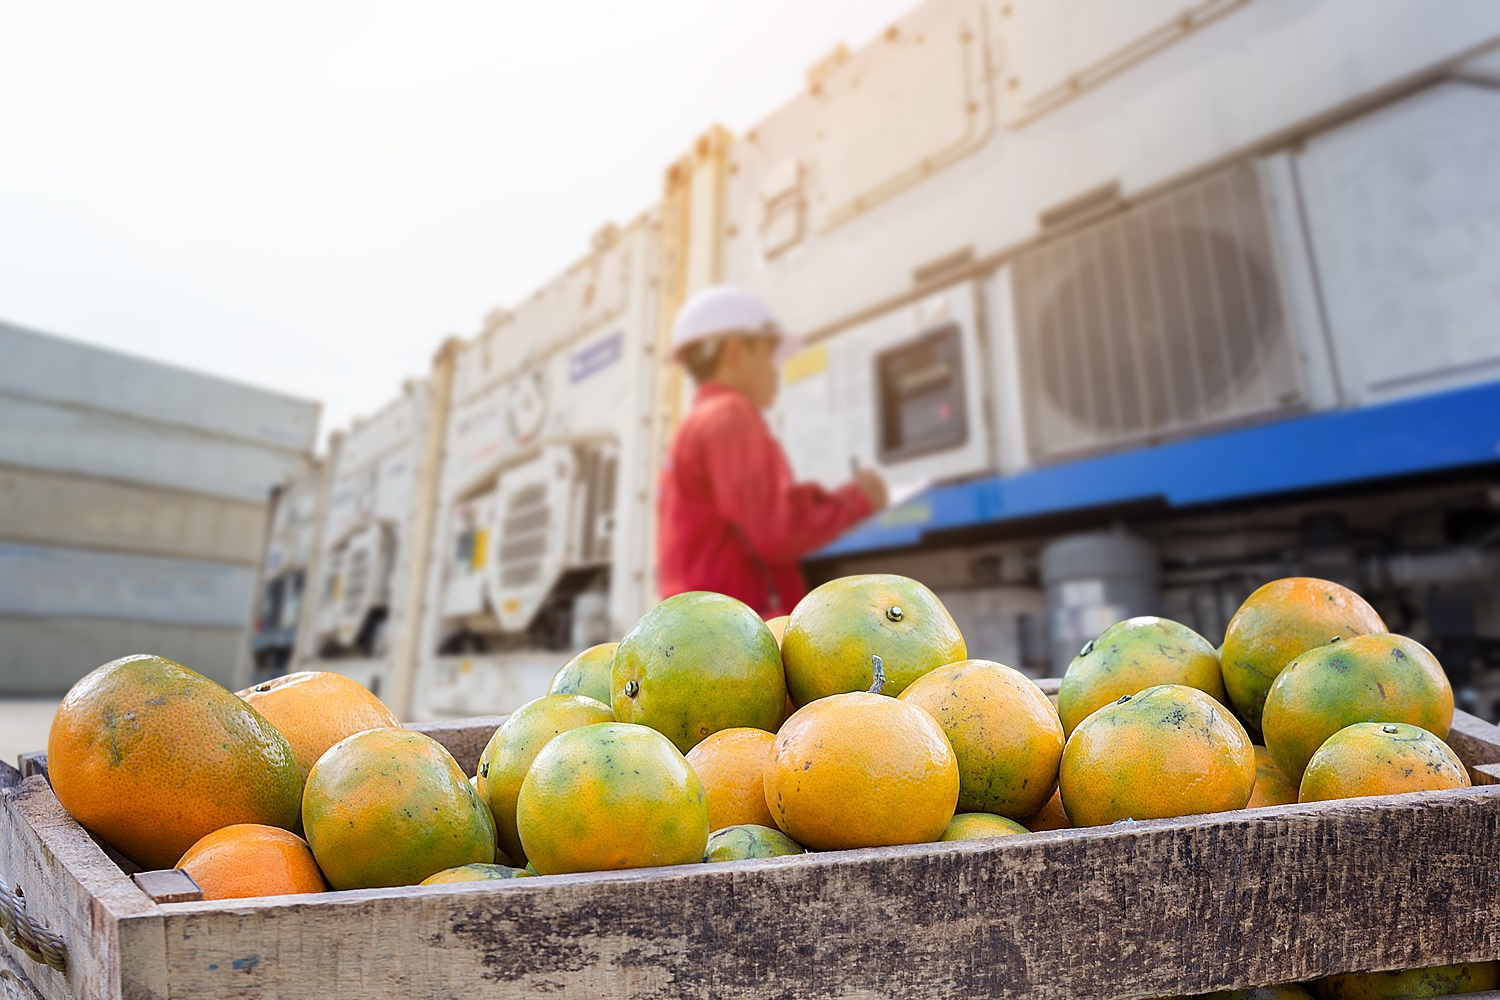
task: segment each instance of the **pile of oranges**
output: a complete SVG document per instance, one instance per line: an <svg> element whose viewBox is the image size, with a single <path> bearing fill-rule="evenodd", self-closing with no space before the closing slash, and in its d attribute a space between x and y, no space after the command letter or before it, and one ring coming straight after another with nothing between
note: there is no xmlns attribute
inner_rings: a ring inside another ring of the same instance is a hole
<svg viewBox="0 0 1500 1000"><path fill-rule="evenodd" d="M766 622L737 600L711 593L678 594L647 612L621 641L587 649L559 669L548 694L519 708L493 734L472 777L434 739L406 729L369 691L334 673L296 673L235 695L180 665L149 655L115 660L80 681L61 704L49 739L49 772L58 799L89 830L144 866L182 866L214 898L514 877L769 857L818 851L981 838L1315 800L1469 785L1466 768L1443 741L1453 717L1452 691L1437 660L1417 642L1391 633L1363 598L1331 582L1299 577L1257 589L1233 617L1220 649L1182 624L1154 617L1120 621L1084 647L1068 668L1055 703L1028 677L1000 663L968 658L963 636L938 598L919 582L888 574L837 579L814 590L787 617Z"/></svg>

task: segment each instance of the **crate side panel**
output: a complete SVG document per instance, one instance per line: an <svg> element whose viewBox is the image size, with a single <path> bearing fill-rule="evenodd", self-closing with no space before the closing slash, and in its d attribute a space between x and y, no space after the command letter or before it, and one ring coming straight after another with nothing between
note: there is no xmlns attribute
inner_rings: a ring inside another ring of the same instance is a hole
<svg viewBox="0 0 1500 1000"><path fill-rule="evenodd" d="M49 1000L130 998L134 1000L165 1000L165 957L160 916L151 901L140 892L58 802L44 778L35 775L4 792L0 813L3 873L7 883L24 891L29 914L67 942L68 968L65 975L36 964L7 942L8 957L25 971L35 989ZM135 921L126 935L120 931L123 917ZM135 971L122 978L122 967L128 965Z"/></svg>
<svg viewBox="0 0 1500 1000"><path fill-rule="evenodd" d="M336 894L313 902L164 905L173 996L371 998L394 991L433 997L549 993L560 997L711 998L913 997L967 994L1003 998L1124 1000L1310 979L1341 971L1410 967L1500 957L1495 865L1472 848L1500 836L1500 789L1487 788L1300 806L1104 829L654 871Z"/></svg>

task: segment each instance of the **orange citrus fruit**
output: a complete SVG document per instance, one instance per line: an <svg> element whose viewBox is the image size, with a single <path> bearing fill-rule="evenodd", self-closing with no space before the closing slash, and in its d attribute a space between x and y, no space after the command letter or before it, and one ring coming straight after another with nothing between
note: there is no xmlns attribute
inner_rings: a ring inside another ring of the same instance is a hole
<svg viewBox="0 0 1500 1000"><path fill-rule="evenodd" d="M779 648L783 640L788 621L790 616L786 615L782 615L771 619L767 619L765 623L768 628L777 642Z"/></svg>
<svg viewBox="0 0 1500 1000"><path fill-rule="evenodd" d="M584 695L574 694L549 694L525 704L512 713L492 736L481 755L476 786L482 801L488 805L495 820L499 847L511 860L524 864L526 860L516 822L516 801L523 781L537 755L548 742L563 732L598 723L613 721L614 717L608 706Z"/></svg>
<svg viewBox="0 0 1500 1000"><path fill-rule="evenodd" d="M774 734L759 729L740 727L715 733L689 751L685 757L703 783L707 796L710 830L745 824L774 828L775 822L767 806L764 791L764 770L775 741Z"/></svg>
<svg viewBox="0 0 1500 1000"><path fill-rule="evenodd" d="M612 673L612 707L618 721L644 725L665 734L683 754L712 733L728 728L751 727L774 732L782 719L786 696L785 678L776 640L761 618L745 604L727 596L705 592L690 592L667 598L642 616L622 641L614 657Z"/></svg>
<svg viewBox="0 0 1500 1000"><path fill-rule="evenodd" d="M1298 783L1290 780L1277 765L1265 747L1258 745L1254 747L1256 766L1256 777L1253 793L1245 808L1254 808L1298 802Z"/></svg>
<svg viewBox="0 0 1500 1000"><path fill-rule="evenodd" d="M199 840L177 862L175 867L186 871L203 891L205 900L258 897L323 892L328 888L306 841L285 829L257 824L233 824L209 834Z"/></svg>
<svg viewBox="0 0 1500 1000"><path fill-rule="evenodd" d="M306 772L327 749L345 737L368 729L400 726L399 720L374 694L352 678L329 671L298 671L240 691L238 695L270 721L291 744L300 764Z"/></svg>
<svg viewBox="0 0 1500 1000"><path fill-rule="evenodd" d="M957 760L940 726L927 712L913 704L873 693L859 692L824 697L798 710L779 731L765 773L765 797L778 826L794 840L817 851L928 842L939 838L956 810L960 780Z"/></svg>
<svg viewBox="0 0 1500 1000"><path fill-rule="evenodd" d="M1222 647L1221 666L1226 691L1234 709L1252 733L1260 733L1262 709L1272 683L1285 665L1308 650L1328 644L1335 636L1350 637L1387 630L1383 621L1362 597L1341 585L1317 578L1295 577L1269 582L1250 595L1230 620Z"/></svg>
<svg viewBox="0 0 1500 1000"><path fill-rule="evenodd" d="M548 694L580 694L594 699L606 705L611 703L611 671L614 654L619 642L612 642L593 646L577 654L561 667L552 679Z"/></svg>
<svg viewBox="0 0 1500 1000"><path fill-rule="evenodd" d="M610 722L576 728L554 738L541 750L521 786L516 813L520 837L531 864L541 875L697 863L702 861L709 834L706 796L702 783L673 743L655 730L635 724Z"/></svg>
<svg viewBox="0 0 1500 1000"><path fill-rule="evenodd" d="M427 885L446 884L479 881L500 880L531 876L526 870L502 864L492 864L476 863L449 868L434 874L423 880L420 884Z"/></svg>
<svg viewBox="0 0 1500 1000"><path fill-rule="evenodd" d="M1024 826L1012 819L985 812L956 813L940 837L939 841L951 841L977 839L987 839L1004 836L1031 832Z"/></svg>
<svg viewBox="0 0 1500 1000"><path fill-rule="evenodd" d="M1318 1000L1402 1000L1406 998L1437 997L1494 990L1500 985L1500 961L1484 961L1401 971L1358 973L1328 977L1313 984Z"/></svg>
<svg viewBox="0 0 1500 1000"><path fill-rule="evenodd" d="M302 811L306 837L330 886L339 889L413 885L444 869L474 863L493 863L496 856L495 828L492 816L448 751L433 738L407 729L384 728L364 731L341 740L320 757L308 777Z"/></svg>
<svg viewBox="0 0 1500 1000"><path fill-rule="evenodd" d="M1030 831L1035 832L1070 828L1072 826L1063 807L1059 788L1037 813L1024 822Z"/></svg>
<svg viewBox="0 0 1500 1000"><path fill-rule="evenodd" d="M1074 730L1064 749L1060 771L1061 798L1070 821L1074 826L1098 826L1129 818L1139 820L1243 809L1251 796L1256 775L1253 747L1242 726L1224 706L1198 689L1180 685L1160 685L1121 699L1092 713Z"/></svg>
<svg viewBox="0 0 1500 1000"><path fill-rule="evenodd" d="M1299 782L1304 767L1323 742L1344 727L1357 722L1403 722L1416 725L1441 738L1447 737L1454 713L1453 690L1440 664L1426 648L1413 640L1388 633L1373 633L1336 642L1304 652L1283 669L1271 686L1261 719L1267 748L1287 776Z"/></svg>
<svg viewBox="0 0 1500 1000"><path fill-rule="evenodd" d="M839 578L815 588L792 610L781 645L789 696L798 707L835 694L866 691L871 681L871 656L881 656L886 673L884 694L895 697L920 676L940 666L967 658L965 642L951 616L933 592L917 581L898 575L864 575Z"/></svg>
<svg viewBox="0 0 1500 1000"><path fill-rule="evenodd" d="M1070 734L1087 715L1125 695L1131 695L1160 684L1183 684L1203 691L1223 703L1228 704L1218 658L1208 641L1187 627L1169 619L1148 616L1128 619L1112 626L1086 645L1068 666L1058 692L1058 711L1065 733Z"/></svg>
<svg viewBox="0 0 1500 1000"><path fill-rule="evenodd" d="M1195 1000L1312 1000L1311 995L1300 986L1292 984L1237 990L1218 991L1200 996Z"/></svg>
<svg viewBox="0 0 1500 1000"><path fill-rule="evenodd" d="M1034 815L1055 791L1057 772L1065 741L1062 726L1048 698L1033 681L1011 667L985 660L965 660L941 666L917 679L898 698L922 708L936 719L952 747L960 771L960 789L957 808L960 812L988 812L1018 820Z"/></svg>
<svg viewBox="0 0 1500 1000"><path fill-rule="evenodd" d="M718 862L805 854L805 849L777 828L752 824L742 824L722 828L714 831L709 836L704 858L704 862Z"/></svg>
<svg viewBox="0 0 1500 1000"><path fill-rule="evenodd" d="M1309 761L1300 781L1299 800L1303 802L1465 787L1471 784L1466 768L1445 742L1420 727L1402 723L1370 723L1351 724L1328 738Z"/></svg>
<svg viewBox="0 0 1500 1000"><path fill-rule="evenodd" d="M81 825L148 869L168 868L202 837L231 824L253 823L290 829L296 825L304 775L290 744L263 716L219 684L175 662L157 656L137 655L110 661L79 680L65 696L54 715L48 739L49 778L56 798Z"/></svg>

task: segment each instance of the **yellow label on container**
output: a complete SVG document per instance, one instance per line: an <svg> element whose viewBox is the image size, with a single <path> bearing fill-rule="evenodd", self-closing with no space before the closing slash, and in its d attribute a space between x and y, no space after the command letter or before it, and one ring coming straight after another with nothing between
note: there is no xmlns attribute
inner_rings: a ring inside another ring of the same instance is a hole
<svg viewBox="0 0 1500 1000"><path fill-rule="evenodd" d="M519 599L513 598L508 598L503 602L502 607L503 613L510 615L518 614L521 609L521 603Z"/></svg>
<svg viewBox="0 0 1500 1000"><path fill-rule="evenodd" d="M478 529L475 533L473 547L471 554L471 569L477 570L485 567L487 561L488 543L488 529Z"/></svg>
<svg viewBox="0 0 1500 1000"><path fill-rule="evenodd" d="M816 344L793 355L784 365L783 376L785 383L791 384L826 371L828 362L826 344Z"/></svg>

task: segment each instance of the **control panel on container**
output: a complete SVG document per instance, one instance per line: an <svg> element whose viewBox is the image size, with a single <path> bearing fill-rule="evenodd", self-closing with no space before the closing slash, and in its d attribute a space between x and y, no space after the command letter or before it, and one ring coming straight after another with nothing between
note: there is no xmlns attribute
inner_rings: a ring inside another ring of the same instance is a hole
<svg viewBox="0 0 1500 1000"><path fill-rule="evenodd" d="M961 331L957 324L949 323L925 332L920 336L880 352L875 359L875 378L877 394L878 448L880 462L889 464L961 445L967 440L968 431L962 363Z"/></svg>

